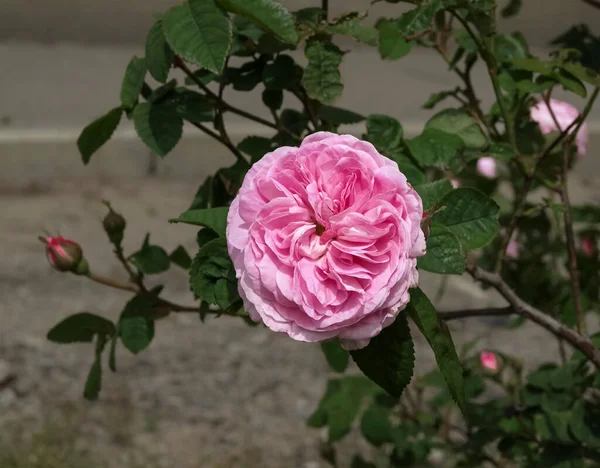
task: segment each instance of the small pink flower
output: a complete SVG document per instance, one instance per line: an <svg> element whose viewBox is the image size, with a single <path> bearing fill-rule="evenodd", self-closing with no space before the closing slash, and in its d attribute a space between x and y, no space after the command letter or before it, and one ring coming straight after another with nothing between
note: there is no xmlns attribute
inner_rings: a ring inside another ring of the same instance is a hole
<svg viewBox="0 0 600 468"><path fill-rule="evenodd" d="M495 353L483 351L480 355L480 362L482 367L490 371L496 372L498 369L498 359Z"/></svg>
<svg viewBox="0 0 600 468"><path fill-rule="evenodd" d="M538 123L543 134L547 134L556 131L562 131L569 127L580 114L577 108L568 103L551 98L550 103L550 107L555 115L559 128L557 126L548 107L544 101L540 101L537 105L533 106L530 111L531 119ZM584 122L579 131L576 137L577 155L581 157L586 154L589 138L589 131L587 123Z"/></svg>
<svg viewBox="0 0 600 468"><path fill-rule="evenodd" d="M585 236L582 240L582 249L585 255L589 257L591 257L594 253L595 247L594 243L591 238Z"/></svg>
<svg viewBox="0 0 600 468"><path fill-rule="evenodd" d="M451 177L450 182L453 188L458 188L462 185L461 184L457 179L452 178Z"/></svg>
<svg viewBox="0 0 600 468"><path fill-rule="evenodd" d="M76 269L83 257L81 246L75 242L60 236L53 237L49 236L45 238L40 238L46 245L46 255L49 262L53 268L59 271L71 271Z"/></svg>
<svg viewBox="0 0 600 468"><path fill-rule="evenodd" d="M262 321L272 330L286 333L295 340L313 342L339 337L348 349L361 349L385 327L391 324L410 300L409 289L418 284L417 258L425 253L425 237L420 225L423 211L421 199L394 162L378 153L374 146L353 136L319 132L305 138L300 147L282 147L266 155L251 168L229 210L227 232L228 249L239 280L238 289L246 310L254 321Z"/></svg>
<svg viewBox="0 0 600 468"><path fill-rule="evenodd" d="M497 167L495 159L491 157L481 157L477 162L477 172L481 175L489 179L493 179L497 177Z"/></svg>
<svg viewBox="0 0 600 468"><path fill-rule="evenodd" d="M513 259L518 259L519 257L519 246L518 242L514 240L510 240L507 246L506 251L506 256Z"/></svg>

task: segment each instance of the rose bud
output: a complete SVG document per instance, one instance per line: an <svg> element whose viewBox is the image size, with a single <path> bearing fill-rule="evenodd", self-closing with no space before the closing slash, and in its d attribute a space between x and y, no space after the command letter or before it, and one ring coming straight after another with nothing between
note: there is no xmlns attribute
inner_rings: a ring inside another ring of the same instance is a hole
<svg viewBox="0 0 600 468"><path fill-rule="evenodd" d="M496 161L491 157L481 157L477 162L477 172L484 177L489 179L493 179L497 177L497 170Z"/></svg>
<svg viewBox="0 0 600 468"><path fill-rule="evenodd" d="M123 236L126 225L126 221L124 217L120 214L114 211L109 203L105 201L105 204L109 210L102 223L105 231L109 238L110 242L116 245L120 245L123 239Z"/></svg>
<svg viewBox="0 0 600 468"><path fill-rule="evenodd" d="M449 179L451 184L454 189L460 188L461 187L461 183L456 179L453 178Z"/></svg>
<svg viewBox="0 0 600 468"><path fill-rule="evenodd" d="M76 272L81 263L84 261L81 247L75 242L59 236L54 237L50 236L44 238L40 237L40 240L46 244L46 255L49 262L53 268L59 271L71 271Z"/></svg>
<svg viewBox="0 0 600 468"><path fill-rule="evenodd" d="M410 289L418 285L417 258L425 254L426 244L421 224L423 211L422 200L393 161L380 154L372 144L349 135L319 132L305 138L299 147L281 147L266 155L252 166L229 210L226 235L229 253L239 280L238 289L246 310L254 321L263 323L274 331L282 332L299 341L316 342L339 338L346 349L359 349L367 346L370 340L393 322L410 301Z"/></svg>
<svg viewBox="0 0 600 468"><path fill-rule="evenodd" d="M480 362L482 367L486 370L496 372L498 369L499 364L498 363L498 359L495 353L483 351L480 355Z"/></svg>
<svg viewBox="0 0 600 468"><path fill-rule="evenodd" d="M519 257L519 246L518 242L514 240L510 240L507 246L506 251L506 256L513 259L518 259Z"/></svg>
<svg viewBox="0 0 600 468"><path fill-rule="evenodd" d="M580 114L577 108L568 103L559 100L551 99L549 103L555 118L559 125L558 127L546 103L541 101L530 109L530 115L532 120L538 123L543 134L547 134L553 132L561 132L568 128ZM586 154L589 138L589 129L586 121L581 126L576 137L577 155L581 157ZM570 129L570 133L574 130L577 125Z"/></svg>
<svg viewBox="0 0 600 468"><path fill-rule="evenodd" d="M595 247L594 243L590 237L584 237L582 240L581 246L584 253L587 257L591 257L594 253Z"/></svg>

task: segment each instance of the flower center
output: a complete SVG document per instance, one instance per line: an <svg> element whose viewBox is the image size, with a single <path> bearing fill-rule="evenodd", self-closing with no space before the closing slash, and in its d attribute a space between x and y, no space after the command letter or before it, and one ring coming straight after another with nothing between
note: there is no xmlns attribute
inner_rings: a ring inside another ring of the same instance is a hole
<svg viewBox="0 0 600 468"><path fill-rule="evenodd" d="M325 227L317 223L316 224L316 235L320 236L324 233L325 229Z"/></svg>

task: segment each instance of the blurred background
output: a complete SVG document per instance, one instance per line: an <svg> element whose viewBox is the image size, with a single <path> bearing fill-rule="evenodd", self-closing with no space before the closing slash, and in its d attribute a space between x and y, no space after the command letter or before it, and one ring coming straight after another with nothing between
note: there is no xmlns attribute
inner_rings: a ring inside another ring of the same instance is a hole
<svg viewBox="0 0 600 468"><path fill-rule="evenodd" d="M105 211L100 201L107 198L129 221L125 247L137 250L147 230L167 251L182 243L193 252L195 230L181 226L169 226L166 221L186 209L199 183L232 157L195 129L186 127L183 140L165 160L159 160L137 138L130 122L123 120L113 139L84 168L74 142L84 126L117 104L122 77L131 55L143 56L145 36L154 19L152 15L180 2L172 0L0 0L0 253L0 468L194 467L320 467L318 431L307 429L304 422L319 400L329 372L317 346L300 344L266 330L223 319L202 324L196 316L182 315L161 322L153 346L136 358L120 350L118 374L105 374L103 394L97 403L85 402L80 394L93 355L88 346L62 348L44 341L47 330L64 316L84 310L116 318L129 296L50 270L36 237L44 231L59 232L81 243L93 269L109 275L123 275L112 258L99 222ZM431 93L451 87L455 80L437 55L418 48L398 62L382 62L376 50L348 42L340 45L353 51L343 61L344 96L338 105L364 114L385 113L399 118L409 136L418 133L432 112L420 108ZM500 22L503 32L522 31L536 55L547 57L550 41L573 25L586 23L594 33L600 30L600 12L581 0L526 0L519 16ZM572 186L574 203L589 200L600 201L599 177L600 111L593 109L589 121L592 138L588 155L577 165ZM443 308L495 305L499 299L474 288L468 280L455 279L441 302ZM472 320L467 324L455 324L456 341L463 342L479 332L484 334L483 346L505 346L508 332L494 328L494 322ZM539 347L547 335L526 326L513 335L512 349L546 357L556 351ZM178 302L190 301L185 271L172 271L157 279ZM227 92L226 99L261 115L260 93ZM227 121L233 139L265 134L264 129L232 117ZM369 7L369 0L330 0L332 16ZM474 81L486 108L493 100L485 70L477 67ZM403 6L379 3L371 8L370 21L401 14ZM321 4L314 0L282 1L291 10ZM435 295L438 280L425 276L425 290ZM426 370L432 358L419 346L421 368ZM583 101L571 94L567 100L582 109ZM347 131L361 133L360 126Z"/></svg>

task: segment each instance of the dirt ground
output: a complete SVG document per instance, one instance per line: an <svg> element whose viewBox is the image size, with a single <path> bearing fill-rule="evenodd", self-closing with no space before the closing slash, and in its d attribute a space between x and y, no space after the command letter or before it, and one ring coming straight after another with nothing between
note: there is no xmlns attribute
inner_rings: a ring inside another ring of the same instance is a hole
<svg viewBox="0 0 600 468"><path fill-rule="evenodd" d="M89 403L82 398L82 387L93 356L90 345L57 345L44 340L48 328L71 313L88 311L116 319L130 295L105 288L82 278L52 271L44 259L43 247L36 238L45 231L58 232L80 242L94 271L124 279L99 223L105 211L100 201L107 198L129 219L125 246L131 252L141 244L146 231L152 232L152 240L170 250L181 244L194 251L194 227L167 224L167 220L186 209L196 186L151 179L131 185L69 185L0 192L0 259L0 468L163 468L289 467L310 468L325 467L318 454L320 432L305 426L331 374L317 346L299 343L261 327L251 327L229 318L214 319L202 324L195 314L180 314L159 322L152 347L135 357L122 347L118 351L118 373L105 370L100 401ZM503 347L511 352L530 354L535 362L556 357L556 343L545 331L527 325L511 335L499 322L474 319L452 324L457 345L481 333L480 346ZM467 277L450 282L440 308L477 307L502 303L498 298L473 286ZM179 303L192 303L185 272L176 268L152 281L166 285L166 296ZM417 373L425 373L432 365L432 358L422 338L416 334ZM434 295L438 285L436 277L424 276L423 288Z"/></svg>

